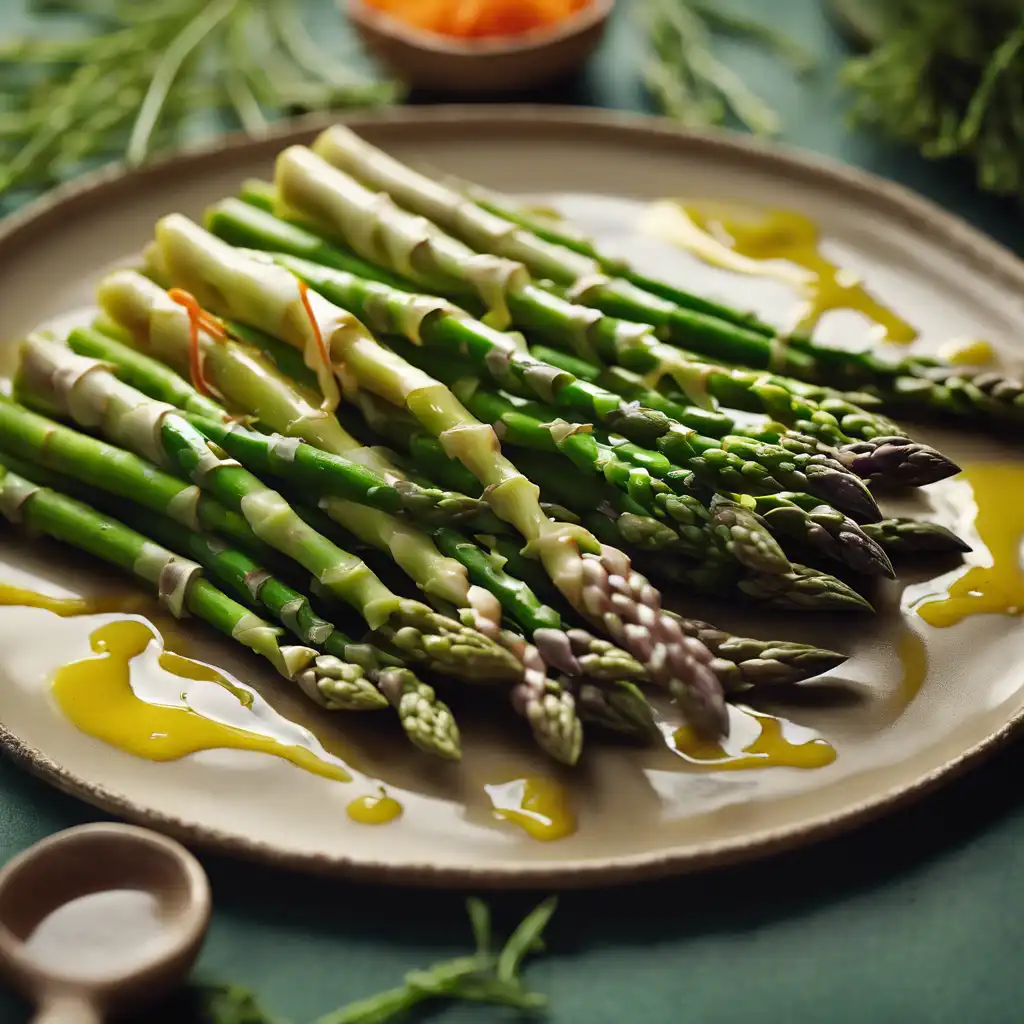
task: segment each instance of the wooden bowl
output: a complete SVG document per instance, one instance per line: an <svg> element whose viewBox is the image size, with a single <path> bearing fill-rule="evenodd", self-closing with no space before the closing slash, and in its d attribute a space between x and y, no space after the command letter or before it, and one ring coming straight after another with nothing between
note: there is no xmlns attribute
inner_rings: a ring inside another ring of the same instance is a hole
<svg viewBox="0 0 1024 1024"><path fill-rule="evenodd" d="M410 86L452 95L483 95L523 90L543 85L578 69L593 53L602 40L615 0L592 0L589 5L557 25L517 36L463 40L423 31L394 18L360 0L339 0L367 48L397 77Z"/></svg>

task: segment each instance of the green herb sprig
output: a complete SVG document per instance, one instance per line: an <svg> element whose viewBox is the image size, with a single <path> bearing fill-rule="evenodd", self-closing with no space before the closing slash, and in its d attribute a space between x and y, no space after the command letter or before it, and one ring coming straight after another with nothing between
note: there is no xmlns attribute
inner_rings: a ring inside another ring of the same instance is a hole
<svg viewBox="0 0 1024 1024"><path fill-rule="evenodd" d="M548 1005L546 997L527 988L519 972L526 955L543 949L543 933L556 909L557 899L553 896L535 908L517 927L501 949L494 948L489 908L475 897L466 902L476 947L472 955L436 964L428 968L410 972L399 986L336 1010L320 1018L315 1024L384 1024L396 1020L421 1003L431 1000L461 1001L505 1006L529 1013L541 1011ZM186 1006L176 1005L172 1011L177 1024L193 1021L203 1024L283 1024L262 1008L253 993L241 987L221 984L193 985L185 995Z"/></svg>
<svg viewBox="0 0 1024 1024"><path fill-rule="evenodd" d="M974 163L980 188L1000 194L1019 195L1024 191L1024 10L1018 0L890 0L870 5L880 33L868 53L849 62L843 74L854 95L850 113L855 124L880 131L934 159L962 157Z"/></svg>
<svg viewBox="0 0 1024 1024"><path fill-rule="evenodd" d="M182 142L186 121L203 111L247 130L258 130L280 114L391 103L400 95L394 83L371 81L316 45L302 23L293 0L41 0L33 10L39 15L64 14L83 19L85 31L78 38L56 39L49 32L3 41L0 51L0 198L17 189L50 187L99 161L121 159L130 165L142 164L152 152Z"/></svg>
<svg viewBox="0 0 1024 1024"><path fill-rule="evenodd" d="M797 43L769 26L730 12L715 0L642 0L636 7L650 52L643 74L645 84L659 111L687 126L699 128L722 124L731 114L745 127L758 134L771 135L780 131L780 120L776 111L750 89L739 75L715 56L714 48L717 38L729 38L749 43L779 58L800 75L810 74L816 67L815 59Z"/></svg>

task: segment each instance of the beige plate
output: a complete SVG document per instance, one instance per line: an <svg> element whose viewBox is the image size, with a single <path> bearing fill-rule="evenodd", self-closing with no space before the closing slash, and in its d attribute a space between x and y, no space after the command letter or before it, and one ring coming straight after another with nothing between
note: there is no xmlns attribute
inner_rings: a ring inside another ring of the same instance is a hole
<svg viewBox="0 0 1024 1024"><path fill-rule="evenodd" d="M42 611L8 608L0 613L0 666L5 674L1 738L10 752L52 783L104 808L202 844L297 867L421 884L583 885L662 875L758 855L831 834L921 793L1008 738L1024 710L1024 635L1017 621L988 615L927 636L932 671L909 706L892 642L901 628L898 586L881 598L879 621L853 624L762 616L744 623L728 610L699 608L725 626L840 645L855 655L838 676L853 683L846 701L805 698L799 706L772 709L828 738L840 753L833 765L810 772L790 768L713 774L694 772L667 753L639 753L592 742L572 786L580 830L559 843L538 843L490 815L481 784L552 770L534 755L511 716L503 739L469 721L467 760L458 771L426 763L402 745L385 725L314 716L250 662L196 630L195 652L254 684L286 715L303 716L324 742L368 774L383 780L406 809L400 821L378 829L355 824L343 812L350 798L371 791L371 783L334 784L264 755L211 752L164 764L139 760L74 731L48 701L46 678L65 659L84 656L95 619L59 620ZM716 197L798 209L819 220L834 254L866 275L873 290L937 343L953 335L974 335L1009 343L1024 334L1024 269L1013 257L965 225L894 186L845 168L724 135L686 136L657 121L576 111L478 108L404 111L357 120L369 138L405 158L509 191L548 195L642 263L772 314L788 299L778 286L716 272L632 233L643 200L667 196ZM315 125L260 141L238 139L123 177L108 173L56 194L0 226L0 335L9 343L41 320L89 302L91 285L103 269L141 249L158 215L175 210L195 215L250 174L268 174L272 155L285 144L309 138ZM96 573L55 547L38 550L7 533L0 547L4 578L19 583L33 577L73 592L100 587ZM930 502L948 522L968 493L958 482L931 488ZM825 328L861 334L865 324L840 313ZM962 439L940 439L955 457L971 457Z"/></svg>

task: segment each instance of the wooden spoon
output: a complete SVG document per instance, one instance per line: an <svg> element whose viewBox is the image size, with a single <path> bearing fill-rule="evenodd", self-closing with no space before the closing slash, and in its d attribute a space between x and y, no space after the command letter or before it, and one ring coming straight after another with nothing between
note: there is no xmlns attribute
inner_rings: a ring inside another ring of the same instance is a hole
<svg viewBox="0 0 1024 1024"><path fill-rule="evenodd" d="M95 1024L109 1014L158 998L182 981L199 951L210 917L209 883L199 862L178 843L148 830L120 824L102 823L72 828L45 839L17 856L0 873L0 969L24 995L38 1005L36 1021L48 1024Z"/></svg>

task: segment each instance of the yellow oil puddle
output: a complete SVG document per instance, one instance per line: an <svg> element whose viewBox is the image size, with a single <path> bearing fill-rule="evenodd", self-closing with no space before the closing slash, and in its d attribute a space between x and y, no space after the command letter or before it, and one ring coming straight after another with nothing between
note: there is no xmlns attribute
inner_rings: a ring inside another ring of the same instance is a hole
<svg viewBox="0 0 1024 1024"><path fill-rule="evenodd" d="M349 803L346 809L347 816L358 823L368 825L380 825L389 823L397 819L403 812L402 805L396 800L383 793L375 795L368 795L357 798Z"/></svg>
<svg viewBox="0 0 1024 1024"><path fill-rule="evenodd" d="M901 676L897 696L901 710L905 710L917 696L926 680L929 668L929 659L926 645L921 636L909 629L905 629L897 643L897 653L901 668Z"/></svg>
<svg viewBox="0 0 1024 1024"><path fill-rule="evenodd" d="M484 787L493 807L494 816L518 826L534 839L541 841L556 841L567 837L576 831L576 821L565 787L554 781L543 777L525 777Z"/></svg>
<svg viewBox="0 0 1024 1024"><path fill-rule="evenodd" d="M1021 566L1021 543L1024 536L1024 464L1006 463L981 463L964 467L962 477L972 488L976 507L975 526L983 547L977 548L971 557L977 564L968 565L941 591L923 595L912 606L921 619L933 627L948 628L975 614L1001 614L1018 617L1024 610L1024 573Z"/></svg>
<svg viewBox="0 0 1024 1024"><path fill-rule="evenodd" d="M667 736L669 747L690 766L707 771L745 770L784 767L815 769L827 766L837 759L836 749L823 738L811 735L805 740L790 739L786 734L787 723L778 717L746 707L733 706L730 737L720 743L702 739L688 725L678 728Z"/></svg>
<svg viewBox="0 0 1024 1024"><path fill-rule="evenodd" d="M177 694L177 703L152 703L139 697L132 688L133 660L141 657L153 643L160 645L159 635L148 622L130 618L102 625L89 636L93 655L58 669L51 690L60 709L79 730L121 750L152 761L172 761L203 750L232 749L266 753L285 760L306 771L336 781L350 781L351 777L342 765L312 748L280 737L226 724L204 716L191 705L189 690L180 684L197 681L211 681L232 693L241 704L253 711L254 693L242 691L214 669L175 655L162 654L150 671L161 676L167 692ZM262 728L273 729L275 722L265 714L259 719Z"/></svg>
<svg viewBox="0 0 1024 1024"><path fill-rule="evenodd" d="M145 615L155 607L153 600L141 592L87 597L59 597L45 594L10 584L0 582L0 605L31 607L46 610L63 617L74 617L112 613Z"/></svg>
<svg viewBox="0 0 1024 1024"><path fill-rule="evenodd" d="M995 353L990 343L981 339L955 339L942 346L939 350L939 357L949 363L966 366L983 366L995 362Z"/></svg>
<svg viewBox="0 0 1024 1024"><path fill-rule="evenodd" d="M918 337L916 329L866 291L862 277L851 270L832 263L822 254L820 230L813 220L794 211L764 210L706 203L687 204L665 199L652 205L642 221L642 231L686 250L705 262L738 273L775 279L795 289L803 298L788 328L789 333L811 333L826 312L839 309L856 310L875 324L879 340L908 345Z"/></svg>
<svg viewBox="0 0 1024 1024"><path fill-rule="evenodd" d="M190 648L190 642L172 624L177 621L161 615L160 606L152 597L141 591L131 591L106 595L67 597L53 596L0 581L0 606L14 606L38 608L66 618L105 614L137 615L146 617L157 626L163 641L165 656L170 657L172 651L184 656Z"/></svg>

